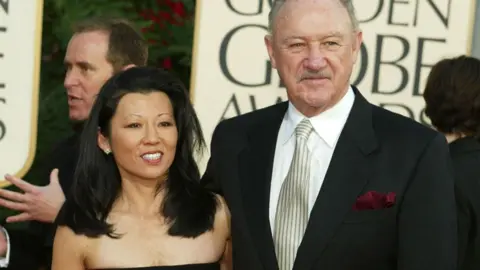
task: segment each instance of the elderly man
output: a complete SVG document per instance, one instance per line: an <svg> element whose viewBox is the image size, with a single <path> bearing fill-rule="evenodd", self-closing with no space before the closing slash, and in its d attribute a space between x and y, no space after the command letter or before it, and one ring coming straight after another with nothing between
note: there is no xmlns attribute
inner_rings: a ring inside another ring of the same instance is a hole
<svg viewBox="0 0 480 270"><path fill-rule="evenodd" d="M76 129L75 134L61 142L48 157L50 165L47 169L50 173L50 184L46 175L44 179L46 186L35 186L15 177L9 176L5 178L24 191L24 194L0 189L0 205L12 209L22 211L19 215L7 218L7 222L16 222L30 220L34 221L29 228L28 232L3 230L5 234L0 232L0 256L3 255L2 266L11 269L36 269L40 266L45 266L50 270L54 234L56 227L52 224L59 210L65 199L64 191L67 196L73 177L77 158L80 129L83 121L87 119L94 102L95 97L104 83L115 73L133 66L145 66L148 58L148 49L147 44L141 34L126 21L117 19L99 18L84 21L78 24L68 45L65 57L66 74L64 83L68 97L69 117Z"/></svg>
<svg viewBox="0 0 480 270"><path fill-rule="evenodd" d="M272 65L277 70L286 88L289 101L221 122L214 131L211 146L211 156L203 180L207 187L224 195L232 215L233 262L235 269L289 269L350 270L371 269L394 270L456 269L456 217L453 179L446 140L442 135L409 119L370 104L349 81L362 41L362 37L351 0L276 0L273 4L269 18L270 32L264 39Z"/></svg>

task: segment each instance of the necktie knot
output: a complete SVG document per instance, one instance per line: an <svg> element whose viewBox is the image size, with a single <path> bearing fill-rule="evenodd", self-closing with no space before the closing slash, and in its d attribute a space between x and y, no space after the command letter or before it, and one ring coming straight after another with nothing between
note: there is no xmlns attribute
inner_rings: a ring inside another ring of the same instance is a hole
<svg viewBox="0 0 480 270"><path fill-rule="evenodd" d="M295 130L297 138L298 137L307 140L309 136L313 130L313 128L310 122L307 118L304 118L297 126Z"/></svg>

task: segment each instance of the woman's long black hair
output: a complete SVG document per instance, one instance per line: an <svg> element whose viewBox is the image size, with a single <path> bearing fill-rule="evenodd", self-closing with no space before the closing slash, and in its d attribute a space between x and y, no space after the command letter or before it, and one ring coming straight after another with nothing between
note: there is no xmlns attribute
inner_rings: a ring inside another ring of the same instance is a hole
<svg viewBox="0 0 480 270"><path fill-rule="evenodd" d="M165 197L159 210L169 223L168 233L173 236L194 237L212 229L217 205L216 197L212 193L200 187L200 173L194 158L195 152L204 149L205 144L200 125L186 90L181 81L165 70L151 67L134 67L118 73L108 80L101 89L83 129L81 137L79 158L71 191L66 194L67 199L61 210L57 220L57 225L65 225L71 228L75 233L93 237L104 235L115 237L119 236L114 231L114 224L107 223L107 218L122 189L119 171L112 155L106 155L97 145L98 131L109 137L111 120L122 97L130 93L138 93L163 92L168 96L172 104L178 133L178 139L175 157L169 170L167 179L165 183Z"/></svg>

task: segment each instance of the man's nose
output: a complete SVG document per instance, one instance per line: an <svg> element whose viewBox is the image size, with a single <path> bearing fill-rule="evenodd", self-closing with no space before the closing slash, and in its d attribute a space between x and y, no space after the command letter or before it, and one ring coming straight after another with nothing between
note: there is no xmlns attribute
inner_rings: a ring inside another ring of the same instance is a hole
<svg viewBox="0 0 480 270"><path fill-rule="evenodd" d="M64 81L64 86L67 90L68 89L74 86L78 85L79 80L77 75L75 71L73 70L68 70L66 73Z"/></svg>
<svg viewBox="0 0 480 270"><path fill-rule="evenodd" d="M325 67L326 65L326 59L324 53L322 52L318 49L311 49L308 54L306 58L304 60L304 65L307 69L314 70L319 70Z"/></svg>

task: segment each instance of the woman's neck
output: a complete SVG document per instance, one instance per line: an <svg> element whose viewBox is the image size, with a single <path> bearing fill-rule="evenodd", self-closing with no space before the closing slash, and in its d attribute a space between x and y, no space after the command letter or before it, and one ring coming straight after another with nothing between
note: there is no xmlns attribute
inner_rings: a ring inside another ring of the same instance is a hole
<svg viewBox="0 0 480 270"><path fill-rule="evenodd" d="M159 211L164 195L163 189L159 189L160 181L144 180L130 180L122 177L122 190L118 199L114 206L115 210L141 216L145 216L158 215Z"/></svg>

